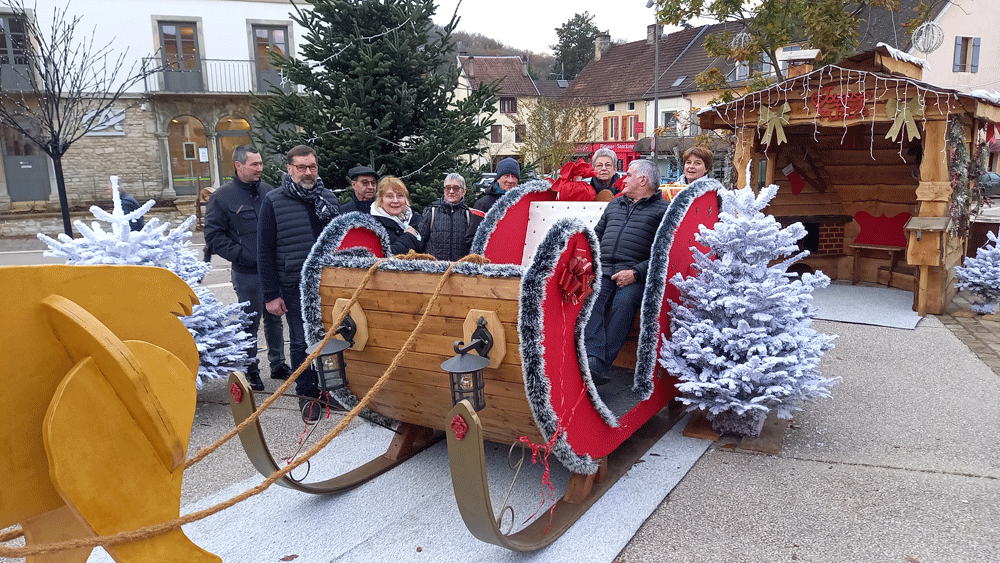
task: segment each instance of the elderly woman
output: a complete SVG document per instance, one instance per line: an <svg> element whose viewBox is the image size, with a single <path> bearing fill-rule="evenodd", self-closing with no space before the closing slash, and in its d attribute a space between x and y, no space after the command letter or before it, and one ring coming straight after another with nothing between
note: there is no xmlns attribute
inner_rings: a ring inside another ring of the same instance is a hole
<svg viewBox="0 0 1000 563"><path fill-rule="evenodd" d="M435 201L423 210L423 217L417 229L425 245L427 252L435 256L438 260L455 261L467 255L469 247L466 242L466 236L472 216L470 209L464 201L466 190L465 178L457 173L450 173L445 177L443 197Z"/></svg>
<svg viewBox="0 0 1000 563"><path fill-rule="evenodd" d="M402 180L393 176L385 176L378 183L377 191L371 209L371 214L388 232L392 254L403 254L412 249L417 252L423 252L424 243L415 227L411 224L414 214L410 207L408 199L408 190Z"/></svg>
<svg viewBox="0 0 1000 563"><path fill-rule="evenodd" d="M613 194L617 194L619 190L615 187L615 183L623 176L617 172L617 154L609 148L601 148L594 153L591 160L592 165L597 175L591 178L590 182L596 193L606 190L610 190Z"/></svg>
<svg viewBox="0 0 1000 563"><path fill-rule="evenodd" d="M710 150L699 146L688 148L682 155L683 160L684 172L678 179L679 182L689 184L697 179L707 175L712 165L713 154Z"/></svg>

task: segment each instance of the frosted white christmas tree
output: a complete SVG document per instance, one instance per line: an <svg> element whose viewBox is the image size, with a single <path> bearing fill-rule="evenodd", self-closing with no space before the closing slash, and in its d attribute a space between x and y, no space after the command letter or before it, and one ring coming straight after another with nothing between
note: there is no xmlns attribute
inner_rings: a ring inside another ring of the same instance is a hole
<svg viewBox="0 0 1000 563"><path fill-rule="evenodd" d="M168 231L170 224L153 217L138 231L130 230L130 221L142 216L156 203L151 199L135 211L125 214L122 209L117 176L111 176L114 210L110 213L96 206L89 208L96 219L89 226L80 220L74 223L83 238L75 239L60 233L57 240L40 233L37 237L50 247L45 256L65 258L68 264L120 264L158 266L169 269L180 277L194 289L200 303L194 306L192 316L180 318L194 338L200 357L200 365L196 383L199 389L205 380L229 376L230 372L244 369L249 362L245 351L255 343L244 329L249 321L240 303L227 305L220 303L212 291L198 284L211 268L210 264L199 259L197 252L190 248L191 227L196 217L191 216L175 229ZM110 223L111 231L105 231L100 222Z"/></svg>
<svg viewBox="0 0 1000 563"><path fill-rule="evenodd" d="M805 400L829 396L829 389L836 380L821 377L817 371L822 354L831 349L834 336L816 333L810 326L816 311L811 303L811 290L830 284L825 274L789 274L787 268L809 253L798 249L797 242L806 232L799 222L783 229L773 217L760 212L776 194L777 186L771 185L756 197L750 188L722 192L722 209L714 230L703 226L697 240L711 250L708 254L694 249L696 276L686 279L678 274L670 281L680 290L682 304L672 303L671 338L663 337L660 364L679 379L680 400L688 407L707 410L717 431L747 435L758 434L768 412L775 411L780 418L790 418Z"/></svg>
<svg viewBox="0 0 1000 563"><path fill-rule="evenodd" d="M955 268L957 280L956 287L974 293L980 300L970 306L974 312L980 314L994 314L997 310L997 305L1000 300L1000 252L997 235L992 232L987 232L988 242L983 246L977 249L975 257L967 257L963 265Z"/></svg>

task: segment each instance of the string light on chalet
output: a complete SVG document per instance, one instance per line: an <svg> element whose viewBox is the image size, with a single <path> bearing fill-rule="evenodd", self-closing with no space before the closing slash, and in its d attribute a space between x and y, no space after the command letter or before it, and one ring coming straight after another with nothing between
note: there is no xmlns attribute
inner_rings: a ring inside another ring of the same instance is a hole
<svg viewBox="0 0 1000 563"><path fill-rule="evenodd" d="M324 393L331 392L347 387L346 364L343 353L354 344L354 340L357 330L356 324L348 314L338 329L337 333L344 338L332 338L328 340L322 351L313 364L321 389ZM318 346L320 341L306 349L307 355L312 353Z"/></svg>
<svg viewBox="0 0 1000 563"><path fill-rule="evenodd" d="M487 322L484 317L480 317L477 322L477 326L468 345L460 341L456 341L453 346L456 355L441 364L441 368L449 373L453 406L463 400L469 400L474 410L479 411L485 408L485 385L483 371L490 363L488 355L493 346L493 337L487 328ZM475 349L476 354L469 353Z"/></svg>

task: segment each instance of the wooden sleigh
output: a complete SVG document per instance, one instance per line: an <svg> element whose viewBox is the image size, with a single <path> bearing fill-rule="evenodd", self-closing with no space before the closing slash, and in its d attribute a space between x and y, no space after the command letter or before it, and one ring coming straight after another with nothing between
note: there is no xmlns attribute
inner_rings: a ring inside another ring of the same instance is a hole
<svg viewBox="0 0 1000 563"><path fill-rule="evenodd" d="M396 438L386 454L345 475L312 485L288 480L278 483L310 493L338 492L360 484L429 446L443 433L447 435L453 485L463 518L476 538L517 551L535 550L554 541L670 428L670 415L660 412L676 396L675 379L657 366L660 335L669 332L669 301L680 297L669 279L676 274L692 275L694 237L702 225L713 226L719 214L718 182L706 179L692 184L672 201L655 238L641 309L629 341L616 363L635 375L615 392L593 385L582 337L601 280L598 242L591 229L606 203L557 202L547 182L530 182L506 193L483 219L471 251L489 258L490 264L457 263L432 305L414 349L403 358L387 383L369 403L367 415L384 423L399 422ZM391 259L379 265L349 312L354 322L364 326L366 334L345 351L347 387L334 393L337 401L352 409L385 371L417 323L449 262ZM367 215L352 213L335 219L326 229L305 264L301 289L307 340L319 342L375 262L390 253L385 231ZM500 531L487 486L483 442L517 443L522 437L551 447L553 455L574 475L552 514L509 536ZM494 342L484 374L485 408L475 412L468 401L454 402L448 373L440 365L455 354L455 341L470 342L481 317ZM252 424L240 436L255 466L267 476L277 469L258 426ZM257 408L251 400L233 407L237 424ZM233 382L247 389L238 376Z"/></svg>

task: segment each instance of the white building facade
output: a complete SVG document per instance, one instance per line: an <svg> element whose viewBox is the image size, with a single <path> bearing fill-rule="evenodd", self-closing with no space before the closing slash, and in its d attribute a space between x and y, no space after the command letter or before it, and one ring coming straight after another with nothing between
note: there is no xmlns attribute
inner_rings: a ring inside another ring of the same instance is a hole
<svg viewBox="0 0 1000 563"><path fill-rule="evenodd" d="M144 68L157 70L131 88L101 120L100 125L70 147L63 160L70 204L83 204L108 197L108 175L119 175L123 189L142 201L196 195L202 188L224 184L233 174L231 155L234 147L249 142L254 120L253 97L265 96L271 87L289 88L271 62L271 53L297 53L305 31L291 20L292 5L286 0L73 0L68 6L67 17L81 17L76 40L92 40L96 48L110 43L110 60L125 54L120 75ZM47 156L13 129L3 129L0 207L50 206L57 201L53 170ZM18 32L24 25L9 13L0 12L0 91L19 92L16 66L27 53L17 52ZM40 0L27 17L36 18L43 33L51 29L54 9L67 8L64 0Z"/></svg>

